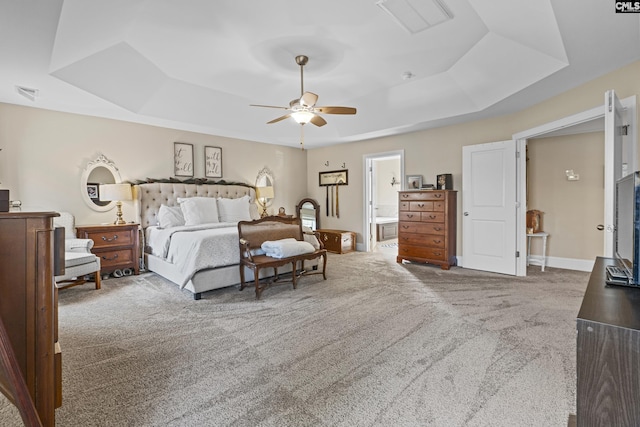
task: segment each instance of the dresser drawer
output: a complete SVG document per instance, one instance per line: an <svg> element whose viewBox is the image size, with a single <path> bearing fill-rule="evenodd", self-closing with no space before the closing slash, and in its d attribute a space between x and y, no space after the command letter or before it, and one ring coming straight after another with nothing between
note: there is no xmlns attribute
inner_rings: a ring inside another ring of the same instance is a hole
<svg viewBox="0 0 640 427"><path fill-rule="evenodd" d="M126 230L112 229L110 230L90 231L83 234L87 237L83 237L94 240L94 248L98 248L118 246L128 246L133 244L135 239L134 230Z"/></svg>
<svg viewBox="0 0 640 427"><path fill-rule="evenodd" d="M408 201L400 201L399 206L399 210L402 211L409 211L410 209L410 202Z"/></svg>
<svg viewBox="0 0 640 427"><path fill-rule="evenodd" d="M399 193L400 201L424 201L445 200L445 193L442 191L424 190L426 191L405 192Z"/></svg>
<svg viewBox="0 0 640 427"><path fill-rule="evenodd" d="M420 212L429 211L429 212L434 210L434 202L430 201L411 201L413 202L409 202L410 207L410 211L415 211Z"/></svg>
<svg viewBox="0 0 640 427"><path fill-rule="evenodd" d="M399 246L398 256L403 257L412 258L429 259L439 261L446 261L446 254L444 249L411 245L407 245L400 243Z"/></svg>
<svg viewBox="0 0 640 427"><path fill-rule="evenodd" d="M421 213L421 221L424 222L431 222L444 223L445 217L443 212L425 212Z"/></svg>
<svg viewBox="0 0 640 427"><path fill-rule="evenodd" d="M421 222L421 212L401 211L399 213L399 221L417 222Z"/></svg>
<svg viewBox="0 0 640 427"><path fill-rule="evenodd" d="M119 267L123 265L129 265L133 263L134 258L133 249L118 249L116 250L105 250L95 251L95 254L100 257L101 265L101 270L105 271L113 267Z"/></svg>
<svg viewBox="0 0 640 427"><path fill-rule="evenodd" d="M441 223L433 223L411 222L401 222L399 225L399 235L411 233L424 234L431 234L444 235L446 230L445 225Z"/></svg>
<svg viewBox="0 0 640 427"><path fill-rule="evenodd" d="M443 235L428 235L408 234L400 235L398 239L398 243L402 245L408 245L423 246L437 248L445 248L445 240Z"/></svg>

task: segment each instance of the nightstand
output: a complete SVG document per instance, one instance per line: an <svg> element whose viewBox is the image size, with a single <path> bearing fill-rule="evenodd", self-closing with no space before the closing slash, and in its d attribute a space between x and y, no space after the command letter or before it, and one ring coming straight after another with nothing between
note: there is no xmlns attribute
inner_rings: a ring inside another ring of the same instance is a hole
<svg viewBox="0 0 640 427"><path fill-rule="evenodd" d="M100 257L101 263L101 274L108 274L117 270L132 269L135 275L139 274L139 260L140 256L139 245L139 224L135 223L130 223L121 225L94 225L76 226L77 233L77 237L91 239L95 242L91 250L96 256Z"/></svg>

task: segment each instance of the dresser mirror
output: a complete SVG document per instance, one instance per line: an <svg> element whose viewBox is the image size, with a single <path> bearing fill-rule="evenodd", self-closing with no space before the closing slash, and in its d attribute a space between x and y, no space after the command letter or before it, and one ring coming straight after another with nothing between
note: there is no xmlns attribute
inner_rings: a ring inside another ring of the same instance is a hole
<svg viewBox="0 0 640 427"><path fill-rule="evenodd" d="M273 173L265 166L262 170L260 170L257 176L255 185L256 189L256 199L261 209L261 216L263 217L267 215L267 207L271 206L274 197L275 197Z"/></svg>
<svg viewBox="0 0 640 427"><path fill-rule="evenodd" d="M115 205L116 201L101 201L99 192L101 184L113 184L121 182L121 178L118 170L114 163L108 159L103 155L99 155L97 159L89 162L82 173L80 188L82 198L87 205L92 209L96 211L105 212L111 210Z"/></svg>
<svg viewBox="0 0 640 427"><path fill-rule="evenodd" d="M296 206L296 216L301 219L302 227L308 227L312 230L316 230L320 228L320 211L318 202L315 199L305 198L300 201Z"/></svg>

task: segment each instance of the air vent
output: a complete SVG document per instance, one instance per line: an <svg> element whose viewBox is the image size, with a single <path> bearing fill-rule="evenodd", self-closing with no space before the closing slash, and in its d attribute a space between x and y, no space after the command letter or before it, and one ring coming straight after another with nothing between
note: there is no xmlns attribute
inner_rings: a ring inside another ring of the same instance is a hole
<svg viewBox="0 0 640 427"><path fill-rule="evenodd" d="M407 0L380 0L375 4L388 14L403 28L412 35L418 33L438 24L452 19L453 15L441 0L429 0L425 1Z"/></svg>
<svg viewBox="0 0 640 427"><path fill-rule="evenodd" d="M16 86L16 89L18 93L31 101L35 101L38 94L38 90L36 89L18 86Z"/></svg>

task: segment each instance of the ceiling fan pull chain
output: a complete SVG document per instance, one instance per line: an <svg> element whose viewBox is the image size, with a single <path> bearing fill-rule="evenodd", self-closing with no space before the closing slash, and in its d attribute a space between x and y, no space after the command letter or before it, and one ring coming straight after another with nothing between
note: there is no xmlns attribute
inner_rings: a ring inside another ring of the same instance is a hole
<svg viewBox="0 0 640 427"><path fill-rule="evenodd" d="M301 150L304 150L304 124L301 124L301 137L300 142Z"/></svg>

